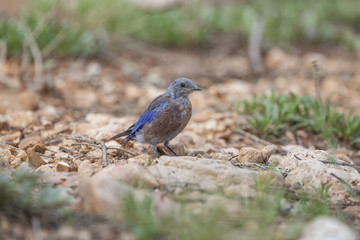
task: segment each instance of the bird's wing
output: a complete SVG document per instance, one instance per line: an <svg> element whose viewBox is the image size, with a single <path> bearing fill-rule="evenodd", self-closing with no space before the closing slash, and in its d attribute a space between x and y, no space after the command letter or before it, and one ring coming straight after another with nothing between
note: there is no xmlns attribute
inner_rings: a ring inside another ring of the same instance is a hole
<svg viewBox="0 0 360 240"><path fill-rule="evenodd" d="M141 116L126 132L129 132L130 129L131 131L126 139L126 140L130 140L135 135L137 131L141 130L145 124L149 123L157 117L162 112L169 106L170 102L170 98L165 96L161 95L160 95L152 101L152 102L149 106Z"/></svg>

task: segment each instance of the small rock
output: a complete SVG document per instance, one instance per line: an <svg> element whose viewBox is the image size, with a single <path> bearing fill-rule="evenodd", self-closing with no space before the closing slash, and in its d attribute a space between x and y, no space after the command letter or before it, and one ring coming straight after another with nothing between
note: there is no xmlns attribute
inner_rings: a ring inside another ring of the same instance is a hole
<svg viewBox="0 0 360 240"><path fill-rule="evenodd" d="M12 161L11 162L11 167L15 167L13 168L20 166L22 162L20 158L16 158Z"/></svg>
<svg viewBox="0 0 360 240"><path fill-rule="evenodd" d="M130 193L132 189L130 186L122 182L103 176L101 177L93 178L84 178L80 183L79 189L79 193L80 197L84 200L84 207L86 211L95 213L96 214L100 214L114 216L114 214L118 214L122 212L118 211L114 211L115 206L120 206L120 200L119 196L125 196Z"/></svg>
<svg viewBox="0 0 360 240"><path fill-rule="evenodd" d="M75 162L71 161L70 163L70 167L69 171L72 172L77 172L78 170L78 166Z"/></svg>
<svg viewBox="0 0 360 240"><path fill-rule="evenodd" d="M55 152L54 158L57 159L69 159L69 154L65 152L57 152L56 154Z"/></svg>
<svg viewBox="0 0 360 240"><path fill-rule="evenodd" d="M277 147L274 145L269 145L262 148L248 147L241 148L238 154L238 162L249 162L266 163L271 155L277 152Z"/></svg>
<svg viewBox="0 0 360 240"><path fill-rule="evenodd" d="M14 159L14 156L12 156L11 151L8 149L1 149L0 147L0 161L1 165L5 165L6 166L10 164Z"/></svg>
<svg viewBox="0 0 360 240"><path fill-rule="evenodd" d="M329 217L318 217L313 220L304 228L302 238L301 236L300 240L331 240L356 240L358 236L350 227L335 218Z"/></svg>
<svg viewBox="0 0 360 240"><path fill-rule="evenodd" d="M43 165L39 167L34 171L43 173L47 174L51 174L55 172L50 166L46 165Z"/></svg>
<svg viewBox="0 0 360 240"><path fill-rule="evenodd" d="M3 130L8 130L10 126L9 125L8 121L6 119L3 115L0 115L0 131Z"/></svg>
<svg viewBox="0 0 360 240"><path fill-rule="evenodd" d="M154 159L151 155L147 154L141 154L136 156L135 156L128 159L127 161L130 163L137 163L142 165L143 166L148 166L152 164L150 163L152 163ZM155 156L155 153L154 154Z"/></svg>
<svg viewBox="0 0 360 240"><path fill-rule="evenodd" d="M19 167L22 162L26 162L28 159L28 155L24 152L26 151L20 150L19 149L17 154L18 155L16 155L14 160L11 162L11 166L14 167Z"/></svg>
<svg viewBox="0 0 360 240"><path fill-rule="evenodd" d="M243 147L245 148L241 148L238 155L238 162L252 162L263 163L264 161L263 155L261 150L253 147Z"/></svg>
<svg viewBox="0 0 360 240"><path fill-rule="evenodd" d="M328 192L328 201L334 204L343 204L345 203L350 204L359 203L359 199L353 196L349 193L341 182L330 174L334 174L355 187L360 183L360 173L355 169L348 166L342 166L331 164L332 157L328 152L320 150L312 150L291 146L285 146L284 149L290 150L286 155L274 154L270 156L269 162L273 165L275 165L287 172L287 176L284 180L286 186L290 187L301 184L303 190L312 194L316 193L317 189L321 188L323 183L331 185ZM325 164L323 161L330 162Z"/></svg>
<svg viewBox="0 0 360 240"><path fill-rule="evenodd" d="M78 168L78 171L80 175L86 176L90 176L92 175L94 171L93 166L92 166L90 161L89 160L85 160L81 162Z"/></svg>
<svg viewBox="0 0 360 240"><path fill-rule="evenodd" d="M88 152L87 154L87 158L90 159L95 159L102 158L102 150L97 148L98 149L94 149Z"/></svg>
<svg viewBox="0 0 360 240"><path fill-rule="evenodd" d="M60 147L62 148L67 147L72 147L72 144L76 142L74 140L66 139L64 138L61 143Z"/></svg>
<svg viewBox="0 0 360 240"><path fill-rule="evenodd" d="M44 153L44 156L47 157L53 157L55 154L55 152L48 150L47 149Z"/></svg>
<svg viewBox="0 0 360 240"><path fill-rule="evenodd" d="M127 163L129 164L118 166L114 165L110 165L94 175L93 178L112 178L127 183L127 184L139 187L148 187L152 188L158 186L157 180L150 174L148 169L141 165L136 163Z"/></svg>
<svg viewBox="0 0 360 240"><path fill-rule="evenodd" d="M35 113L31 111L21 111L17 112L12 112L7 115L6 116L8 122L10 127L17 128L24 128L33 126L40 125L40 121L36 113Z"/></svg>
<svg viewBox="0 0 360 240"><path fill-rule="evenodd" d="M34 148L29 148L28 150L27 148L27 153L29 160L30 167L31 166L37 168L42 165L46 164L46 163L40 156L38 152L35 152Z"/></svg>
<svg viewBox="0 0 360 240"><path fill-rule="evenodd" d="M19 150L16 156L16 158L20 158L22 162L24 162L28 160L28 155L24 152L26 151L20 150Z"/></svg>
<svg viewBox="0 0 360 240"><path fill-rule="evenodd" d="M278 148L274 145L268 145L262 148L262 153L263 157L266 161L267 163L267 161L271 155L277 152Z"/></svg>
<svg viewBox="0 0 360 240"><path fill-rule="evenodd" d="M59 172L69 172L70 168L70 164L67 164L69 163L63 161L59 161L57 165L56 166L56 171Z"/></svg>
<svg viewBox="0 0 360 240"><path fill-rule="evenodd" d="M343 162L350 164L353 164L354 163L351 158L344 154L340 153L339 153L335 155L337 156L336 157L338 161Z"/></svg>
<svg viewBox="0 0 360 240"><path fill-rule="evenodd" d="M23 150L27 150L28 148L32 148L35 150L33 151L44 153L46 149L46 147L42 141L39 137L27 137L20 142L19 147L19 148Z"/></svg>

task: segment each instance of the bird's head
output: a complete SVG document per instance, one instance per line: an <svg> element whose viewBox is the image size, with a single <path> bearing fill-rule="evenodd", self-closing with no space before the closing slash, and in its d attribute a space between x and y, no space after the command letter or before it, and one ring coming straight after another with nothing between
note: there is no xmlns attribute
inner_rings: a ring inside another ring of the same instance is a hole
<svg viewBox="0 0 360 240"><path fill-rule="evenodd" d="M167 94L174 98L181 97L186 97L191 93L195 91L201 91L201 88L197 87L190 79L184 78L180 78L175 80L170 84L170 85L166 91Z"/></svg>

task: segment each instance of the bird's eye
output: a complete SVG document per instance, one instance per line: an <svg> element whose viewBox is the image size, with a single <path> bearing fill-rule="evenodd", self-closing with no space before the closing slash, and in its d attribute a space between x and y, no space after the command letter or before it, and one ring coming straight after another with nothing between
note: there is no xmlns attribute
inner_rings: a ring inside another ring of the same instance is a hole
<svg viewBox="0 0 360 240"><path fill-rule="evenodd" d="M185 87L185 84L183 83L180 84L181 87Z"/></svg>

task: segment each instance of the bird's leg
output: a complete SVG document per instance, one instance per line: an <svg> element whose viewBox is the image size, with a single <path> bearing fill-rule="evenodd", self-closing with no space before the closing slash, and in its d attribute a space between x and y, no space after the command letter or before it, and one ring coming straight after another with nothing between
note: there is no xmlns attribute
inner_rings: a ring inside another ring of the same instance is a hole
<svg viewBox="0 0 360 240"><path fill-rule="evenodd" d="M159 159L161 155L157 148L157 145L153 145L154 151L157 153L158 157Z"/></svg>
<svg viewBox="0 0 360 240"><path fill-rule="evenodd" d="M169 142L165 142L164 144L175 156L179 156L169 147L169 144L168 146Z"/></svg>

